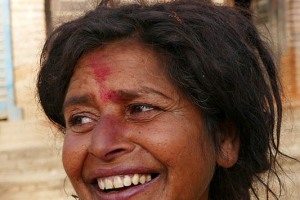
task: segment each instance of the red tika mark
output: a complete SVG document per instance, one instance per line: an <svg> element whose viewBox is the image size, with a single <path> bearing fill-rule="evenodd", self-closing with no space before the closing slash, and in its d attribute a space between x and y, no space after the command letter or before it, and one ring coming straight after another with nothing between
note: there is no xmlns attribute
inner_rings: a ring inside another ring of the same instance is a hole
<svg viewBox="0 0 300 200"><path fill-rule="evenodd" d="M111 74L111 69L102 65L99 62L95 61L93 62L91 62L91 66L92 66L95 78L98 83L100 96L101 100L105 102L111 101L111 100L116 98L117 93L113 91L107 91L107 89L105 87L105 83L104 83L107 77L107 76Z"/></svg>
<svg viewBox="0 0 300 200"><path fill-rule="evenodd" d="M106 80L106 78L110 73L111 75L111 71L110 68L106 67L95 66L97 67L93 67L94 73L97 81L100 83Z"/></svg>
<svg viewBox="0 0 300 200"><path fill-rule="evenodd" d="M102 90L101 93L101 99L105 102L110 102L108 101L115 103L119 103L123 100L122 99L120 95L119 92L115 91L106 91Z"/></svg>
<svg viewBox="0 0 300 200"><path fill-rule="evenodd" d="M108 75L111 74L111 69L105 65L108 64L105 61L105 60L102 55L97 55L92 57L91 58L89 61L90 65L92 68L94 72L96 79L99 83L105 80Z"/></svg>

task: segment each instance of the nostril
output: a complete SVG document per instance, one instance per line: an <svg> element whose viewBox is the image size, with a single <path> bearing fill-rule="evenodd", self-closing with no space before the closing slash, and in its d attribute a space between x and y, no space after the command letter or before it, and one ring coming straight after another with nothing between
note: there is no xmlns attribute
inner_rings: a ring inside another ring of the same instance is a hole
<svg viewBox="0 0 300 200"><path fill-rule="evenodd" d="M117 157L121 156L121 155L126 153L126 150L121 148L117 149L116 149L107 153L106 155L105 153L105 158L109 160L113 159Z"/></svg>
<svg viewBox="0 0 300 200"><path fill-rule="evenodd" d="M124 149L117 149L113 151L107 154L117 154L124 151Z"/></svg>

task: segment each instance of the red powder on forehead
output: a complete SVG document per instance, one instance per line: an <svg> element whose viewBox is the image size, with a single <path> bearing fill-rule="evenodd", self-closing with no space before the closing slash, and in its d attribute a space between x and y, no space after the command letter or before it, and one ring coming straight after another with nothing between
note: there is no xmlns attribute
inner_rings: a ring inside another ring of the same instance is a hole
<svg viewBox="0 0 300 200"><path fill-rule="evenodd" d="M95 76L97 81L100 83L105 80L106 80L106 78L110 73L111 75L111 71L110 68L106 67L98 66L97 67L93 67L94 73Z"/></svg>
<svg viewBox="0 0 300 200"><path fill-rule="evenodd" d="M106 80L106 76L107 76L112 73L111 72L110 68L106 66L107 64L105 58L107 56L99 55L94 55L96 56L92 56L89 60L90 65L92 68L94 72L96 79L99 83L105 80Z"/></svg>
<svg viewBox="0 0 300 200"><path fill-rule="evenodd" d="M101 99L105 102L109 101L115 103L119 103L123 102L130 101L135 98L139 96L139 94L135 92L128 92L120 90L118 91L113 90L105 91L105 90L103 87L101 90Z"/></svg>
<svg viewBox="0 0 300 200"><path fill-rule="evenodd" d="M111 100L116 98L115 96L117 95L116 92L111 91L107 91L107 90L105 87L104 81L105 81L107 76L111 74L111 69L108 67L107 67L101 63L101 61L96 60L92 60L91 62L91 66L93 70L95 78L98 83L100 96L101 100L102 100L105 102L111 101Z"/></svg>
<svg viewBox="0 0 300 200"><path fill-rule="evenodd" d="M118 103L122 101L122 99L119 93L120 92L109 90L111 91L106 91L102 90L101 93L101 99L105 102L106 102L110 101L114 103Z"/></svg>
<svg viewBox="0 0 300 200"><path fill-rule="evenodd" d="M103 102L107 103L108 102L119 103L124 100L123 99L122 95L120 92L112 90L108 90L105 85L106 78L112 73L110 67L107 67L107 63L105 57L107 57L102 55L100 56L96 55L96 56L91 58L90 61L90 66L92 67L96 81L98 82L99 88L100 97Z"/></svg>

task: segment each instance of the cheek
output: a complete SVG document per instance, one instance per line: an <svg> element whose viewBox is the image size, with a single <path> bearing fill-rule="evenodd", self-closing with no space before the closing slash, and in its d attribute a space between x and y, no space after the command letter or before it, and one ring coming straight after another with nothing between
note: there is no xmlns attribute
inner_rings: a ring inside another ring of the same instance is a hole
<svg viewBox="0 0 300 200"><path fill-rule="evenodd" d="M173 148L172 153L168 154L169 158L167 161L169 165L169 174L171 175L169 179L173 184L171 185L173 191L182 191L182 188L184 188L184 192L182 192L182 197L191 195L189 199L201 199L207 196L210 183L214 174L216 159L215 153L213 148L211 142L200 134L204 134L199 132L200 138L195 135L189 135L189 137L184 137L177 141L177 146ZM187 132L184 132L185 135Z"/></svg>
<svg viewBox="0 0 300 200"><path fill-rule="evenodd" d="M158 123L154 124L150 127L146 127L142 130L140 130L140 136L139 140L143 140L142 141L148 150L153 152L158 157L166 162L171 166L177 166L182 164L181 160L188 160L188 162L196 162L200 160L203 162L215 159L215 152L213 147L213 143L203 131L201 127L195 127L195 125L187 122L182 127L180 121L177 121L177 123L170 123L170 121L166 121L160 120Z"/></svg>
<svg viewBox="0 0 300 200"><path fill-rule="evenodd" d="M72 183L74 184L74 179L77 180L81 179L81 174L82 168L85 158L87 154L88 142L88 138L81 136L77 135L72 135L72 133L66 133L64 140L62 156L63 164L64 168Z"/></svg>
<svg viewBox="0 0 300 200"><path fill-rule="evenodd" d="M159 161L163 165L167 172L166 178L168 183L168 189L172 194L181 196L184 199L186 195L190 197L194 200L196 196L201 196L207 191L213 175L216 161L216 157L212 141L202 130L201 126L197 127L187 121L181 120L184 125L180 126L180 121L173 123L169 123L161 121L162 122L156 124L147 130L142 131L144 147L151 153L153 157ZM177 193L181 190L181 194Z"/></svg>

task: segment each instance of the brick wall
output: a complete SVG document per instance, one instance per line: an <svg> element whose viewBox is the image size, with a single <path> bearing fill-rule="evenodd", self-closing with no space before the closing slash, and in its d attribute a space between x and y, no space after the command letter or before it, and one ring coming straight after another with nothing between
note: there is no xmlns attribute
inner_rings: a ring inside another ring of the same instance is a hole
<svg viewBox="0 0 300 200"><path fill-rule="evenodd" d="M42 45L45 39L45 23L44 4L44 0L11 0L11 22L13 55L13 59L15 71L15 81L16 101L17 105L23 109L25 119L35 118L37 114L37 110L35 96L35 85L36 73L39 61L39 56Z"/></svg>
<svg viewBox="0 0 300 200"><path fill-rule="evenodd" d="M293 52L294 60L294 67L295 83L295 92L298 98L300 97L300 0L290 0L288 3L288 20L289 40L289 45Z"/></svg>
<svg viewBox="0 0 300 200"><path fill-rule="evenodd" d="M286 13L285 17L286 19L286 46L281 65L284 84L285 89L287 94L290 99L292 99L295 105L300 105L300 0L287 0L285 5Z"/></svg>

